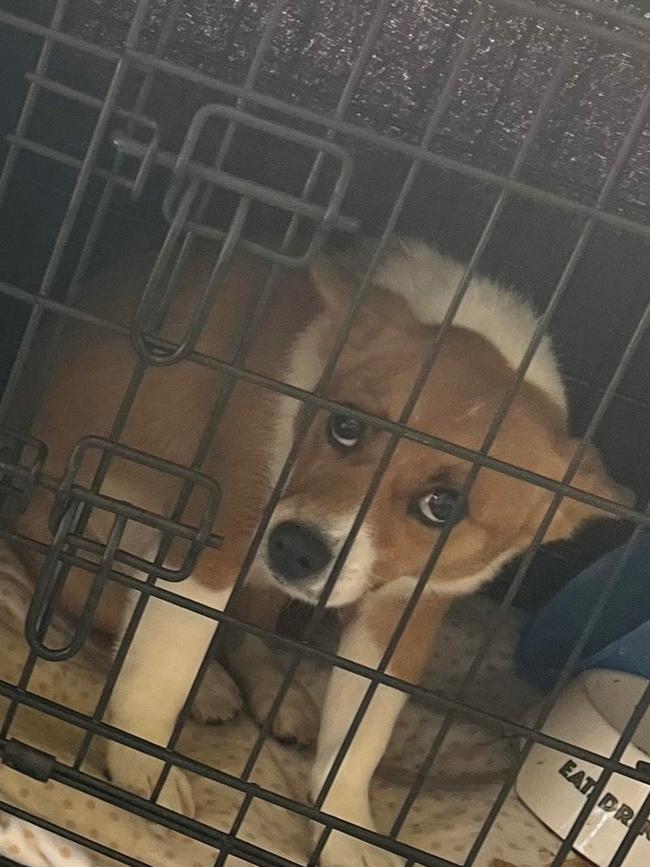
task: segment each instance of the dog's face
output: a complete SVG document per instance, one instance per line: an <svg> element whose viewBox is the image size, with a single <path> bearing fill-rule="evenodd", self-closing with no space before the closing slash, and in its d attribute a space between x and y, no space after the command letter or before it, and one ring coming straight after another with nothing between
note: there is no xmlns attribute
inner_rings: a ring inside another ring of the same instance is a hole
<svg viewBox="0 0 650 867"><path fill-rule="evenodd" d="M346 606L368 591L401 578L417 578L425 566L442 531L453 525L428 583L435 592L454 595L470 592L492 577L505 562L530 544L554 495L527 482L484 468L479 470L464 507L458 497L472 468L471 463L402 437L397 445L327 603ZM274 577L293 595L315 603L338 556L391 435L342 412L316 412L283 497L274 514L266 541L266 560ZM402 299L374 287L357 318L329 385L328 396L340 403L397 422L437 330L417 322ZM470 449L479 450L514 375L497 349L480 335L452 326L442 342L434 365L408 423L411 428ZM564 415L540 390L526 383L520 388L489 453L502 461L560 480L577 445L568 437ZM351 289L341 274L330 266L320 267L313 276L325 304L313 334L321 358L326 357L345 313ZM630 497L609 479L595 450L590 450L573 482L575 486L623 503ZM565 498L547 532L546 541L569 536L595 510Z"/></svg>

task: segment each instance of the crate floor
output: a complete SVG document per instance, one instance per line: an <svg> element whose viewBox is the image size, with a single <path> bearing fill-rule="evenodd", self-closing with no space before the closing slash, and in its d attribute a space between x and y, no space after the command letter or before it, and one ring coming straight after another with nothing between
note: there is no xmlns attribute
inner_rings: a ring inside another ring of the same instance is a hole
<svg viewBox="0 0 650 867"><path fill-rule="evenodd" d="M421 849L462 864L516 756L517 742L488 729L459 719L455 722L403 826L401 839ZM0 799L156 867L210 867L218 854L214 849L55 782L40 783L0 765ZM444 718L433 709L410 703L401 717L387 755L376 777L372 798L381 829L387 830L402 804L410 785ZM489 867L498 858L515 867L547 867L559 843L511 793L477 859L477 867ZM493 602L477 597L458 604L449 617L427 678L430 685L450 692L457 688L487 629L492 631ZM511 614L495 636L471 695L471 703L517 719L538 700L538 695L515 675L512 660L517 615ZM217 727L188 722L179 744L182 752L229 773L240 775L259 730L250 720L243 717ZM255 798L238 836L301 864L307 862L311 839L305 819ZM68 663L37 663L29 689L86 713L91 712L102 685L102 673L90 657L81 654ZM304 802L311 753L268 741L259 756L251 779L266 788ZM20 619L25 592L0 576L0 675L5 681L16 682L27 654ZM79 730L24 707L19 708L10 735L56 755L61 762L72 762L81 737ZM29 860L27 849L18 854L16 838L25 831L0 815L0 853L23 863L48 866L76 864L70 858L80 856L79 864L105 865L117 862L86 850L84 855L69 843L53 846L41 860ZM200 822L228 831L241 803L243 795L206 779L191 777ZM300 677L307 687L319 693L327 672L305 665ZM95 740L83 770L100 777L102 744ZM231 856L226 867L242 867L245 862ZM0 714L8 703L1 699Z"/></svg>

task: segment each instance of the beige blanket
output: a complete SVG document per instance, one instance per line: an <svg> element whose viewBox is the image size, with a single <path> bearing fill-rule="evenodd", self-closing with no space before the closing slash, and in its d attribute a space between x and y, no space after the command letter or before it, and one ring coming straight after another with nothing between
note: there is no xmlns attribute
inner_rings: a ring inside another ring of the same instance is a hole
<svg viewBox="0 0 650 867"><path fill-rule="evenodd" d="M422 850L462 863L497 794L504 775L516 755L517 744L484 727L457 720L405 824L400 838ZM154 867L210 867L218 851L55 782L39 783L0 764L0 799L51 821L65 829L111 847ZM389 750L373 785L373 803L382 829L388 829L443 718L432 709L410 702L399 722ZM558 842L511 793L477 861L477 867L487 867L497 858L517 867L548 867ZM491 623L492 607L486 600L476 598L459 604L448 619L426 682L432 686L452 691L458 684ZM0 813L0 852L21 863L41 867L105 865L117 862ZM472 696L473 702L516 718L538 698L515 675L512 666L513 639L517 624L512 617L495 637ZM250 720L243 717L217 727L188 722L179 745L185 754L232 774L239 774L259 731ZM83 653L67 663L38 662L28 687L37 693L86 713L92 713L104 676L91 658ZM238 836L303 865L308 859L311 838L305 819L255 798ZM18 681L27 650L21 627L27 593L9 572L0 574L0 678L13 683ZM305 801L310 753L267 741L251 778L262 786L300 801ZM63 763L72 763L83 733L33 710L19 708L10 735L55 755ZM204 779L191 779L200 822L229 831L243 795ZM101 777L101 742L95 741L83 770ZM308 688L319 691L326 673L305 665L301 678ZM230 856L227 867L242 867L246 862ZM0 698L0 720L9 702Z"/></svg>

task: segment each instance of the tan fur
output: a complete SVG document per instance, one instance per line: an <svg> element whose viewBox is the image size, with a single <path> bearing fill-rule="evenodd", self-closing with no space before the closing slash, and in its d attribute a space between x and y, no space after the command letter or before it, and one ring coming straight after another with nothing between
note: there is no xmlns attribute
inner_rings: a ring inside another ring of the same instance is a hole
<svg viewBox="0 0 650 867"><path fill-rule="evenodd" d="M226 586L237 571L259 519L271 485L267 451L278 403L276 394L240 381L236 386L203 470L220 482L224 494L215 528L225 539L220 551L205 550L195 577L216 587ZM61 477L75 443L86 434L108 435L137 360L129 341L83 325L72 325L66 334L66 345L32 431L49 445L47 472ZM376 289L355 324L328 389L328 396L386 418L397 419L435 329L417 324L401 300ZM475 333L452 327L446 337L410 422L414 428L468 448L479 448L513 375L497 350ZM403 439L399 445L368 516L380 552L373 581L380 584L399 575L419 572L430 552L436 531L404 517L410 498L440 479L461 486L471 464ZM120 440L128 445L185 465L190 464L213 403L225 377L188 361L146 372ZM445 582L476 572L503 549L524 547L531 539L552 496L541 489L494 471L481 470L472 491L469 518L451 534L435 573ZM331 448L323 432L328 413L321 411L316 417L296 465L284 499L308 500L324 517L357 509L389 434L374 431L361 451L343 459ZM575 446L567 436L566 421L540 391L524 382L490 452L493 456L557 480L563 475ZM264 322L246 363L249 368L281 379L291 342L318 310L306 274L286 272L278 282ZM199 341L198 351L229 361L268 269L253 259L240 259L225 279ZM129 322L152 263L146 259L111 270L92 285L85 302L95 313L117 322ZM321 318L322 354L327 355L349 300L350 288L331 266L319 267L316 279L326 306ZM164 334L171 339L183 335L187 318L208 277L212 258L205 249L190 262ZM625 496L607 478L597 454L592 449L573 485L615 499ZM141 471L143 489L137 505L167 512L177 489L161 478L157 486L150 471ZM566 500L546 539L565 537L594 510ZM50 495L39 491L20 528L26 533L43 539ZM113 484L138 491L138 470L119 463L109 477ZM99 624L108 630L116 628L115 605L103 607ZM77 587L64 594L66 607L76 608ZM79 482L88 482L95 467L89 465ZM191 523L191 507L184 518Z"/></svg>
<svg viewBox="0 0 650 867"><path fill-rule="evenodd" d="M195 576L218 588L229 585L236 575L267 498L270 485L266 451L277 407L277 396L242 382L236 385L203 470L220 482L223 494L215 530L225 538L219 552L205 551ZM66 330L64 349L35 421L33 433L49 444L46 471L59 478L63 474L73 447L86 434L108 435L136 364L136 355L129 340L75 323ZM120 440L127 445L184 465L190 465L214 402L226 377L188 361L167 368L147 370ZM197 349L228 362L269 270L256 260L241 259L230 272L211 311ZM247 362L250 368L271 376L281 376L294 325L305 325L315 310L314 298L301 291L303 277L288 272L276 289L264 323ZM116 267L92 283L84 300L86 307L109 320L128 325L154 260L147 258ZM178 487L151 473L117 462L103 489L128 489L133 503L169 515ZM186 320L208 278L213 257L205 247L186 269L179 297L168 319L174 324L163 333L171 339L184 334ZM19 520L22 533L47 540L47 515L52 502L50 493L38 490L28 513ZM125 594L115 585L110 585L98 610L97 627L114 634L119 630ZM76 572L65 587L61 603L75 615L86 594L87 577ZM89 462L78 482L87 485L96 467ZM95 518L90 529L99 539L107 531ZM197 517L191 502L183 517L187 524Z"/></svg>
<svg viewBox="0 0 650 867"><path fill-rule="evenodd" d="M422 675L425 665L428 660L433 643L451 602L449 598L437 596L425 596L416 606L402 634L391 659L391 671L396 677L409 683L417 683ZM382 606L372 606L368 614L369 631L378 646L385 648L394 634L403 613L401 605L390 608Z"/></svg>
<svg viewBox="0 0 650 867"><path fill-rule="evenodd" d="M417 324L401 300L377 289L352 331L327 392L334 399L391 420L398 419L436 329ZM452 327L446 336L410 421L413 428L469 449L479 449L514 375L496 348L475 333ZM471 468L470 463L404 439L398 445L367 518L379 552L373 576L373 587L404 574L418 574L424 567L437 532L405 516L411 499L443 482L460 489ZM482 468L471 491L469 517L454 530L444 548L433 577L453 589L454 580L479 572L502 551L524 548L530 543L553 496L540 487ZM357 510L389 435L379 431L369 432L366 443L345 459L337 458L323 433L329 413L319 412L284 497L294 500L297 511L325 520L331 514ZM562 479L577 444L568 437L566 420L538 388L523 382L489 453L497 458L554 479ZM577 487L614 499L625 500L628 495L609 480L596 453L592 448L572 483ZM570 535L581 522L593 515L593 509L567 500L547 532L546 541ZM332 298L332 285L322 289L334 318L344 306ZM314 499L313 478L319 479L319 497Z"/></svg>
<svg viewBox="0 0 650 867"><path fill-rule="evenodd" d="M440 532L408 513L413 500L442 485L461 489L472 464L408 440L400 441L367 515L361 540L349 557L369 571L361 576L344 567L337 585L350 587L345 602L356 602L344 628L341 651L367 666L376 666ZM470 493L468 516L453 529L388 671L407 680L417 680L429 647L452 596L472 591L493 575L501 562L529 545L552 497L548 491L482 468ZM205 550L192 577L179 591L208 604L223 605L253 536L278 471L276 427L288 403L273 392L238 381L202 470L221 484L224 496L214 530L225 538L220 550ZM137 360L129 340L83 325L71 325L32 432L49 444L47 472L61 477L76 443L87 434L108 436ZM327 389L328 398L397 421L437 327L419 324L401 298L374 287L363 305ZM477 333L453 326L445 337L409 423L418 430L471 449L479 449L514 374L497 348ZM204 622L196 636L184 631L186 619L163 604L150 605L137 647L113 702L115 722L164 744L184 694L181 681L206 649L212 627ZM245 366L268 376L285 379L295 342L309 325L310 350L322 369L350 302L352 281L333 263L324 260L308 272L284 272L276 281L265 319L255 338ZM345 455L332 448L325 432L329 413L317 411L280 504L279 514L304 519L344 538L390 435L370 429L358 449ZM171 367L147 369L120 439L126 445L189 465L225 376L187 360ZM575 449L561 412L539 388L524 382L490 451L495 457L554 479L561 479ZM404 696L381 687L325 804L325 809L371 826L366 790ZM229 361L268 273L268 266L248 257L237 258L219 291L197 346L200 352ZM91 285L84 302L98 315L128 324L153 262L146 258L114 268ZM313 782L316 794L365 689L362 679L336 671L326 703ZM156 512L171 513L178 486L116 461L102 490ZM164 335L179 340L207 280L217 253L203 246L187 266ZM596 453L591 450L573 484L623 502L627 495L609 480ZM276 586L253 584L241 616L271 626L279 606ZM128 599L112 584L105 593L94 625L112 636L122 629ZM366 846L333 834L320 863L350 867L367 863ZM48 542L47 518L52 497L40 490L19 523L19 531ZM594 510L566 500L547 533L547 540L570 535ZM139 776L156 779L151 762L137 765L117 749L108 762L122 784L137 788ZM86 597L89 576L76 572L70 578L60 599L65 610L74 616ZM142 556L150 554L156 540L134 529L123 546ZM153 685L138 665L165 652L170 660ZM187 787L181 778L171 807L192 812ZM88 530L98 541L106 537L108 522L96 514ZM196 520L199 502L191 502L183 518L188 524ZM372 855L372 864L393 866L394 858ZM95 467L88 464L78 481L88 485ZM185 665L175 665L175 655L186 653ZM253 571L264 573L263 556ZM163 707L168 686L170 707Z"/></svg>

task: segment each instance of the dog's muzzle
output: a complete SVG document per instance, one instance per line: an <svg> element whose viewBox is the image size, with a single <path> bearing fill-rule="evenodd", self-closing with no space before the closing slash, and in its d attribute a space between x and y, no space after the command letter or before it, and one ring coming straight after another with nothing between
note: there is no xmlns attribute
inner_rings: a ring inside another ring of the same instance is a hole
<svg viewBox="0 0 650 867"><path fill-rule="evenodd" d="M269 533L267 547L269 565L279 578L292 583L297 583L313 577L322 571L332 559L332 553L327 543L311 528L303 524L289 521L285 521L279 524Z"/></svg>

